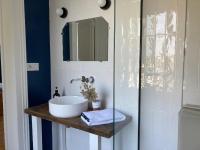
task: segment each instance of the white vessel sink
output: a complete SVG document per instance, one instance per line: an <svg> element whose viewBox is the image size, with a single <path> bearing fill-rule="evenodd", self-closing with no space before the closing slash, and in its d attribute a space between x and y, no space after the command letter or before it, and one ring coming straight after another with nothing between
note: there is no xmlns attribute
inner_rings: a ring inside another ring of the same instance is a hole
<svg viewBox="0 0 200 150"><path fill-rule="evenodd" d="M49 110L50 114L56 117L63 118L69 118L73 117L80 116L82 112L87 111L88 107L88 101L83 98L84 97L78 96L65 96L61 97L58 97L54 98L49 101Z"/></svg>

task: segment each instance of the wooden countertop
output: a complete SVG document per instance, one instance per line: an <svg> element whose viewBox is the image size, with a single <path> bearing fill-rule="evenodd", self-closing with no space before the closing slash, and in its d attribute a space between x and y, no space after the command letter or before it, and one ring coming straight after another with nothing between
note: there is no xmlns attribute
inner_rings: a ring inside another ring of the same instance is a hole
<svg viewBox="0 0 200 150"><path fill-rule="evenodd" d="M118 123L113 123L105 125L93 126L92 127L88 126L82 121L80 117L70 118L65 119L59 118L52 116L49 112L48 104L43 104L41 105L25 109L25 111L24 112L30 115L38 117L42 119L43 119L61 124L65 125L68 127L76 128L77 129L91 133L97 135L107 138L109 138L113 136L114 134L118 132L131 121L131 117L127 116L126 120Z"/></svg>

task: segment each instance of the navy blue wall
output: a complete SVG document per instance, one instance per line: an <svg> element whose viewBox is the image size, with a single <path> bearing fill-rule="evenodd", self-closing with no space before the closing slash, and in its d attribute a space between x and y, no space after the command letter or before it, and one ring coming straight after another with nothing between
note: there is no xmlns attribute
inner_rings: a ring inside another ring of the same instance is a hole
<svg viewBox="0 0 200 150"><path fill-rule="evenodd" d="M48 101L51 97L51 90L50 67L50 51L49 28L49 0L25 0L25 14L26 30L27 52L27 59L28 63L39 63L40 67L39 65L40 70L37 72L28 72L28 90L29 106L33 106L48 102ZM46 150L51 150L52 148L52 134L51 123L46 121L43 121L43 149ZM32 148L32 138L31 140L31 150Z"/></svg>

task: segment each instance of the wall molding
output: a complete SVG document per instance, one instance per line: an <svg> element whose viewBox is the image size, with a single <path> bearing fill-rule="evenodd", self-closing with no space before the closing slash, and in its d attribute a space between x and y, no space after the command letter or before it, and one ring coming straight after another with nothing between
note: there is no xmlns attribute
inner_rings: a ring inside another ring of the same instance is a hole
<svg viewBox="0 0 200 150"><path fill-rule="evenodd" d="M24 5L24 0L0 0L0 5L1 15L0 19L1 27L2 47L1 53L2 59L3 96L4 112L4 119L5 141L5 145L7 150L30 150L29 139L29 122L28 115L24 115L24 108L28 107L27 84L26 56L25 24Z"/></svg>

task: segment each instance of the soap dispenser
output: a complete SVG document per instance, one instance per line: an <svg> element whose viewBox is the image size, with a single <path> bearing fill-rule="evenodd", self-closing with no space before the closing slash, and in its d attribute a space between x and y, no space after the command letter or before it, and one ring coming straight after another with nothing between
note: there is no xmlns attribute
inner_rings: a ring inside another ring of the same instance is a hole
<svg viewBox="0 0 200 150"><path fill-rule="evenodd" d="M58 91L58 87L55 88L55 93L53 94L53 98L60 97L60 95Z"/></svg>

